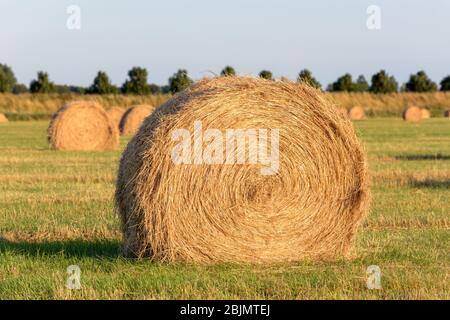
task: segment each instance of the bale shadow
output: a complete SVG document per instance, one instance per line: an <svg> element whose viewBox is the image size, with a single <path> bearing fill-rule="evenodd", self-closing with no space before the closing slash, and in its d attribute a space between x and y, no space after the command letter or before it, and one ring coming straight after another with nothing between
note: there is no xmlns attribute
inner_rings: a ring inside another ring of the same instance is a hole
<svg viewBox="0 0 450 320"><path fill-rule="evenodd" d="M445 189L449 189L450 191L450 180L443 180L427 179L425 180L412 180L410 184L411 184L412 187L419 188Z"/></svg>
<svg viewBox="0 0 450 320"><path fill-rule="evenodd" d="M87 257L112 259L117 258L122 256L121 251L121 243L117 240L82 240L50 241L35 242L17 241L12 241L5 239L0 236L0 253L5 253L5 252L30 256L61 256L69 258L73 257L78 258Z"/></svg>
<svg viewBox="0 0 450 320"><path fill-rule="evenodd" d="M395 159L398 160L417 161L415 160L450 160L450 155L444 155L439 153L437 154L421 154L405 155L401 155L395 156Z"/></svg>

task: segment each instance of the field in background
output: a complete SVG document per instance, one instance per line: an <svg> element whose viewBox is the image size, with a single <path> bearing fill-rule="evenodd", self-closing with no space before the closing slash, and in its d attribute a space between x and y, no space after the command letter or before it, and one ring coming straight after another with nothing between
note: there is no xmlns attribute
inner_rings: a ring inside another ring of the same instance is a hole
<svg viewBox="0 0 450 320"><path fill-rule="evenodd" d="M257 266L224 264L211 266L173 264L169 265L126 259L120 256L120 235L112 201L116 171L121 150L110 152L60 152L49 150L46 140L47 121L11 122L0 127L0 299L37 298L103 298L246 299L329 299L334 298L429 299L434 298L449 299L450 241L450 121L446 119L433 119L417 124L408 124L398 119L373 119L354 123L368 151L372 180L373 201L370 215L358 236L355 260L330 263L318 263L308 262ZM73 263L81 267L82 290L66 290L66 268ZM366 286L366 270L369 265L378 265L382 272L382 290L368 290ZM120 150L128 142L122 139Z"/></svg>
<svg viewBox="0 0 450 320"><path fill-rule="evenodd" d="M157 107L168 99L170 95L133 96L117 95L87 95L65 94L40 95L24 94L18 95L8 94L0 94L0 112L5 113L10 120L28 120L49 119L52 113L69 101L80 99L97 101L107 108L114 106L120 106L127 107L136 104L149 103ZM433 116L438 117L442 117L445 110L450 109L450 92L416 93L377 94L365 93L326 93L338 105L347 109L357 105L363 106L366 112L369 117L378 116L400 116L403 110L407 107L413 105L431 110Z"/></svg>
<svg viewBox="0 0 450 320"><path fill-rule="evenodd" d="M154 95L144 96L122 95L90 95L68 94L38 94L40 95L26 94L15 95L13 94L0 94L0 112L4 113L10 121L19 120L41 120L50 119L53 112L57 111L63 105L68 102L76 100L84 100L95 101L107 108L117 106L127 107L139 104L149 104L158 106L169 99L170 95Z"/></svg>

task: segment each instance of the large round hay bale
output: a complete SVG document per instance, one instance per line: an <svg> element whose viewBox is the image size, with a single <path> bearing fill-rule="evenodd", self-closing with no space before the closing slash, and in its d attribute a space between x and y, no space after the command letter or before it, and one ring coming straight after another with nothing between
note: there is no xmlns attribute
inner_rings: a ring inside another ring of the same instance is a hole
<svg viewBox="0 0 450 320"><path fill-rule="evenodd" d="M124 114L120 122L120 133L123 135L131 135L135 134L142 124L145 118L151 114L154 108L150 105L135 105L137 106L130 107Z"/></svg>
<svg viewBox="0 0 450 320"><path fill-rule="evenodd" d="M346 108L338 108L339 113L346 119L349 119L349 113Z"/></svg>
<svg viewBox="0 0 450 320"><path fill-rule="evenodd" d="M427 108L422 108L421 111L421 115L422 119L429 119L431 118L431 114L430 110L426 109Z"/></svg>
<svg viewBox="0 0 450 320"><path fill-rule="evenodd" d="M0 123L7 123L8 121L7 117L2 113L0 113Z"/></svg>
<svg viewBox="0 0 450 320"><path fill-rule="evenodd" d="M446 110L444 113L444 117L450 117L450 110Z"/></svg>
<svg viewBox="0 0 450 320"><path fill-rule="evenodd" d="M112 122L116 127L119 131L119 125L121 120L123 116L126 111L126 109L121 107L116 106L107 110L107 113L110 118Z"/></svg>
<svg viewBox="0 0 450 320"><path fill-rule="evenodd" d="M348 114L348 116L350 119L351 120L361 120L365 119L365 113L364 109L360 106L356 106L351 108Z"/></svg>
<svg viewBox="0 0 450 320"><path fill-rule="evenodd" d="M53 116L48 129L48 141L53 148L61 150L108 150L113 149L119 144L118 131L111 121L101 105L95 102L87 101L75 101L67 104L58 110Z"/></svg>
<svg viewBox="0 0 450 320"><path fill-rule="evenodd" d="M240 262L276 262L309 259L332 259L348 255L360 222L367 213L369 195L365 154L354 132L351 122L341 116L338 110L319 90L303 85L244 77L222 77L201 81L175 96L156 110L144 123L129 143L121 158L115 194L116 205L121 221L126 255L164 261L184 261L206 263L229 261ZM239 149L230 129L243 129L248 135ZM249 157L257 151L270 156L272 170L268 170L269 163ZM239 155L246 155L245 159L237 160ZM180 133L187 140L180 141Z"/></svg>
<svg viewBox="0 0 450 320"><path fill-rule="evenodd" d="M412 122L418 122L422 120L422 112L420 108L415 106L413 106L406 109L405 109L402 115L402 117L405 121Z"/></svg>

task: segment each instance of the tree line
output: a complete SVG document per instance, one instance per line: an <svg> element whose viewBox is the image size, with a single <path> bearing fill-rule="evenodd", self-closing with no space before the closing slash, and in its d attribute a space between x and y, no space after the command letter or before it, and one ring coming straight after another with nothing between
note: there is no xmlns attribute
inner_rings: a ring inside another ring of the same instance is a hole
<svg viewBox="0 0 450 320"><path fill-rule="evenodd" d="M39 70L36 79L32 80L29 86L18 83L12 69L4 64L0 64L0 93L11 93L18 94L30 92L35 93L67 93L90 94L120 94L141 95L175 93L183 90L192 84L193 80L189 76L187 70L180 69L169 78L167 85L161 86L148 83L148 72L145 68L133 67L128 73L128 77L120 87L113 85L107 73L99 70L91 85L86 88L77 86L57 85L50 80L48 73ZM439 90L444 91L450 91L450 76L445 77L440 83L440 87L428 77L423 70L411 75L408 81L399 88L398 81L384 70L380 70L371 77L370 85L362 74L354 81L351 74L347 73L341 76L334 82L328 85L325 90L332 92L370 92L378 94L400 92L431 92ZM296 82L305 83L322 90L322 85L317 81L309 70L305 69L299 72ZM221 76L236 76L236 70L230 66L226 66L221 72ZM272 72L268 70L263 70L259 73L259 77L274 81ZM288 79L281 77L282 81Z"/></svg>

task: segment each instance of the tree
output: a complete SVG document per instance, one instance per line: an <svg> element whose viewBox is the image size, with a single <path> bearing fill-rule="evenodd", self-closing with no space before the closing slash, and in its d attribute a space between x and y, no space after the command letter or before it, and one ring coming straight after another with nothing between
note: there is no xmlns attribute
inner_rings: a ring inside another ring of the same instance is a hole
<svg viewBox="0 0 450 320"><path fill-rule="evenodd" d="M54 87L54 92L60 94L67 94L71 93L70 89L68 85L60 85L56 84Z"/></svg>
<svg viewBox="0 0 450 320"><path fill-rule="evenodd" d="M188 75L188 74L187 70L181 69L180 68L173 76L169 78L169 82L170 92L175 93L182 91L188 87L193 83L193 81Z"/></svg>
<svg viewBox="0 0 450 320"><path fill-rule="evenodd" d="M71 93L81 94L85 94L87 90L88 89L80 86L75 86L71 85L70 84L69 89Z"/></svg>
<svg viewBox="0 0 450 320"><path fill-rule="evenodd" d="M129 79L125 81L122 87L122 91L124 94L145 95L149 94L150 90L147 83L148 72L145 68L133 67L128 73Z"/></svg>
<svg viewBox="0 0 450 320"><path fill-rule="evenodd" d="M443 91L450 91L450 75L446 77L440 82L441 87L440 90Z"/></svg>
<svg viewBox="0 0 450 320"><path fill-rule="evenodd" d="M37 75L37 79L30 82L30 92L33 93L51 93L55 91L55 87L54 83L49 80L49 77L47 73L42 71L39 71Z"/></svg>
<svg viewBox="0 0 450 320"><path fill-rule="evenodd" d="M230 66L226 66L221 72L221 76L235 76L236 74L236 72L234 68Z"/></svg>
<svg viewBox="0 0 450 320"><path fill-rule="evenodd" d="M312 75L311 71L307 70L308 69L304 69L300 71L300 72L297 79L297 82L302 83L304 83L314 87L318 89L321 89L321 85Z"/></svg>
<svg viewBox="0 0 450 320"><path fill-rule="evenodd" d="M272 72L271 72L267 70L263 70L259 73L259 77L265 79L269 80L273 80L273 77Z"/></svg>
<svg viewBox="0 0 450 320"><path fill-rule="evenodd" d="M147 85L149 86L149 90L151 94L160 94L161 92L161 87L156 84L152 84L154 83Z"/></svg>
<svg viewBox="0 0 450 320"><path fill-rule="evenodd" d="M405 84L406 90L406 91L413 92L427 92L436 91L437 89L437 85L430 79L428 77L424 71L420 71L415 74L416 75L411 75L409 81Z"/></svg>
<svg viewBox="0 0 450 320"><path fill-rule="evenodd" d="M346 74L338 78L331 86L332 91L354 91L354 85L351 74Z"/></svg>
<svg viewBox="0 0 450 320"><path fill-rule="evenodd" d="M354 85L354 91L359 92L364 92L369 91L369 85L364 76L362 75L360 75L357 80L355 84Z"/></svg>
<svg viewBox="0 0 450 320"><path fill-rule="evenodd" d="M28 89L26 85L22 84L15 84L12 90L12 93L15 94L20 94L27 93L28 91Z"/></svg>
<svg viewBox="0 0 450 320"><path fill-rule="evenodd" d="M17 81L11 68L5 64L0 64L0 92L4 93L13 91L14 84L15 85Z"/></svg>
<svg viewBox="0 0 450 320"><path fill-rule="evenodd" d="M370 92L377 93L390 93L397 92L398 90L398 84L393 76L389 76L384 70L380 70L380 71L372 76L372 80L371 85L369 89Z"/></svg>
<svg viewBox="0 0 450 320"><path fill-rule="evenodd" d="M118 93L118 89L113 85L112 85L108 76L106 72L100 71L99 71L93 82L93 84L88 88L87 93L92 94L101 94L99 95L108 94L114 94Z"/></svg>

